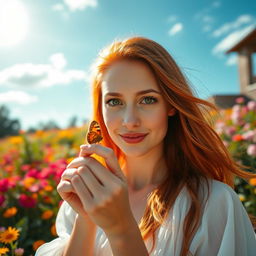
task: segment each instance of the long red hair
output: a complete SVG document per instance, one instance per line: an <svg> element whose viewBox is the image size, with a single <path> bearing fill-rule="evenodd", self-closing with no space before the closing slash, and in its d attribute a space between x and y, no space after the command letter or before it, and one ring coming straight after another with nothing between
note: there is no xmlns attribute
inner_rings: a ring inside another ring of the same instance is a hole
<svg viewBox="0 0 256 256"><path fill-rule="evenodd" d="M164 182L155 189L150 195L144 215L139 225L143 239L147 239L151 234L153 238L153 249L155 245L155 232L167 217L168 214L174 203L176 198L183 187L186 186L191 198L191 204L184 223L184 237L182 245L181 256L187 255L189 251L189 247L192 239L199 226L201 215L202 217L203 207L198 197L198 192L200 185L203 180L214 179L225 183L234 188L234 177L238 176L246 179L256 177L256 175L243 170L248 167L239 164L233 160L222 141L213 128L213 122L211 122L211 110L219 111L217 107L210 103L195 96L187 80L174 60L171 56L161 45L154 41L143 37L133 37L123 40L116 40L111 44L100 52L92 67L92 73L93 119L99 122L102 130L103 138L102 144L113 149L122 167L124 156L121 150L114 144L109 135L103 120L102 109L102 100L101 83L103 75L113 63L119 60L136 60L144 62L151 70L155 76L156 80L164 98L168 104L176 109L176 114L169 117L167 134L164 140L164 152L168 169L168 175Z"/></svg>

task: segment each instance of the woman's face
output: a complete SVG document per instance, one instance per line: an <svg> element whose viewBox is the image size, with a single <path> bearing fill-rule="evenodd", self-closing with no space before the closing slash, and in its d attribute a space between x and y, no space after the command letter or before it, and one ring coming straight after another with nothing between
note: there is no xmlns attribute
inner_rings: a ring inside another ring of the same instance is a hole
<svg viewBox="0 0 256 256"><path fill-rule="evenodd" d="M161 94L154 76L148 66L142 62L122 60L112 64L103 76L102 85L102 111L105 124L109 134L114 143L119 147L126 156L133 157L138 157L143 155L154 149L159 149L163 144L163 140L167 132L168 120L167 104ZM174 109L170 109L169 115L174 115Z"/></svg>

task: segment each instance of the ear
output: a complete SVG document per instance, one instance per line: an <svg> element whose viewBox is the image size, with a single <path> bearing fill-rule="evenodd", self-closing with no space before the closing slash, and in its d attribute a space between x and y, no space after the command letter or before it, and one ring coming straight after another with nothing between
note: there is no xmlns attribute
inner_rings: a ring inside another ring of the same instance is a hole
<svg viewBox="0 0 256 256"><path fill-rule="evenodd" d="M172 116L176 113L176 109L175 108L171 108L168 112L168 116Z"/></svg>

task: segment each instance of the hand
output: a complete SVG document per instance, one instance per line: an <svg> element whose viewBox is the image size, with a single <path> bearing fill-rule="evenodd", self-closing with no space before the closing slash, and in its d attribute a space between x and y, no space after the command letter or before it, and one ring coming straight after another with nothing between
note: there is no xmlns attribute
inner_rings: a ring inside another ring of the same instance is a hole
<svg viewBox="0 0 256 256"><path fill-rule="evenodd" d="M119 234L126 231L132 221L134 222L134 218L129 203L128 188L126 179L120 167L117 159L112 149L103 146L99 144L93 144L91 145L82 145L79 157L73 160L68 166L68 168L77 168L77 171L73 173L73 177L71 179L71 184L80 200L84 210L89 216L93 222L104 230L106 234ZM107 166L107 168L95 159L88 155L96 154L104 158Z"/></svg>
<svg viewBox="0 0 256 256"><path fill-rule="evenodd" d="M88 215L87 214L84 209L81 201L75 190L72 185L71 182L72 177L77 173L77 169L75 168L67 168L63 173L61 177L61 179L57 187L57 190L62 199L68 202L68 203L73 209L75 211L81 216L85 217Z"/></svg>

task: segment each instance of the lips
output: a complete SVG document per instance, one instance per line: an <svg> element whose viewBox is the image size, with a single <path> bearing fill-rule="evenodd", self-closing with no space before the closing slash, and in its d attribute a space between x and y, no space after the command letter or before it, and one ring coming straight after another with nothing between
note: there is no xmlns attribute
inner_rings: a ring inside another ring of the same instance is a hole
<svg viewBox="0 0 256 256"><path fill-rule="evenodd" d="M125 142L128 143L132 144L141 142L148 134L140 133L126 133L128 134L124 134L120 135Z"/></svg>

